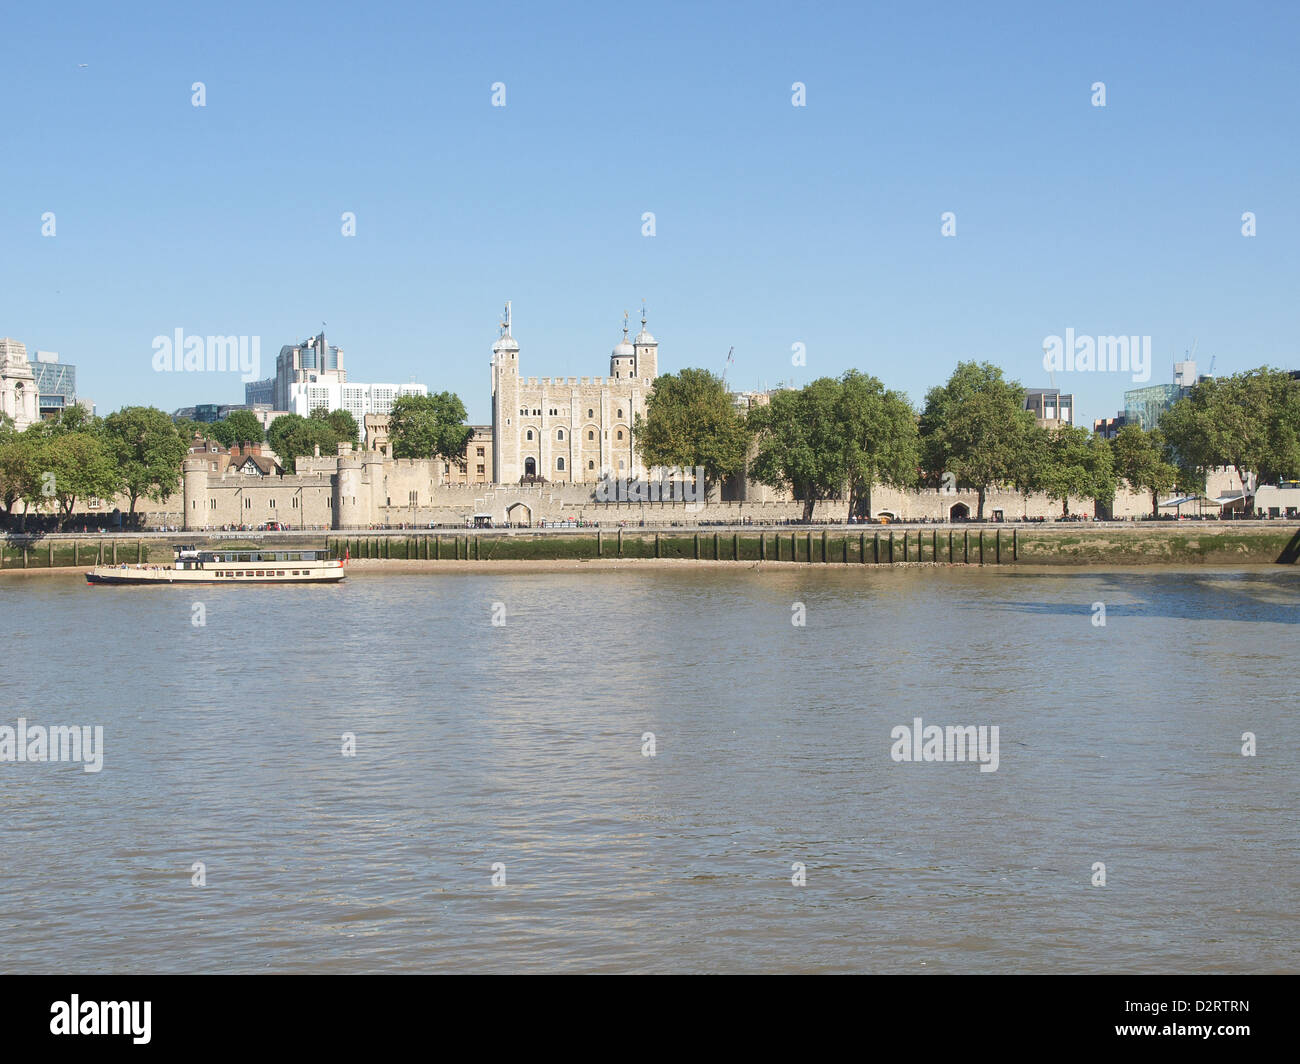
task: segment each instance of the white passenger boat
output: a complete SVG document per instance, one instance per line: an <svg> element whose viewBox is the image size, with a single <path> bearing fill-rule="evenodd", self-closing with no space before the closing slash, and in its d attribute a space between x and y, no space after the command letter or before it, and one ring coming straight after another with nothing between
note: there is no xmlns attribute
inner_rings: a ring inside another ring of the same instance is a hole
<svg viewBox="0 0 1300 1064"><path fill-rule="evenodd" d="M173 566L139 564L98 565L85 574L90 584L178 584L215 583L239 584L258 583L331 583L343 580L346 574L345 560L328 558L328 550L224 550L220 549L206 550L174 547L175 558Z"/></svg>

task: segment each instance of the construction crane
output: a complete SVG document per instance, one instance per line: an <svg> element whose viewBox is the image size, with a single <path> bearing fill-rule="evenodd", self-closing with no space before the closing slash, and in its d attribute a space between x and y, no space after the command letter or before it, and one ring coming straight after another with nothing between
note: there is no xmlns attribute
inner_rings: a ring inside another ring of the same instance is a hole
<svg viewBox="0 0 1300 1064"><path fill-rule="evenodd" d="M724 368L722 376L722 381L725 387L729 367L734 361L733 352L734 354L734 345L729 350L728 354L724 362Z"/></svg>

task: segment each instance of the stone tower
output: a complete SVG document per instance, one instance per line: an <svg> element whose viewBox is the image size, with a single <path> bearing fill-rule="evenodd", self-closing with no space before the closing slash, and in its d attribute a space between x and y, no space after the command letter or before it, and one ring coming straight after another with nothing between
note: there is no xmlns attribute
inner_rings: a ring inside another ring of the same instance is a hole
<svg viewBox="0 0 1300 1064"><path fill-rule="evenodd" d="M511 304L507 301L499 339L493 344L492 375L493 482L499 484L517 482L521 474L518 464L519 446L519 346L511 334Z"/></svg>
<svg viewBox="0 0 1300 1064"><path fill-rule="evenodd" d="M634 376L652 384L657 375L657 341L646 329L647 321L644 301L642 306L641 329L634 340L635 370Z"/></svg>
<svg viewBox="0 0 1300 1064"><path fill-rule="evenodd" d="M5 414L14 420L16 428L21 431L38 420L38 398L34 374L28 360L25 345L9 338L2 338L0 342L0 413Z"/></svg>
<svg viewBox="0 0 1300 1064"><path fill-rule="evenodd" d="M197 456L184 459L182 463L183 503L184 512L183 527L185 531L198 531L207 528L210 523L209 516L209 493L208 489L209 459Z"/></svg>

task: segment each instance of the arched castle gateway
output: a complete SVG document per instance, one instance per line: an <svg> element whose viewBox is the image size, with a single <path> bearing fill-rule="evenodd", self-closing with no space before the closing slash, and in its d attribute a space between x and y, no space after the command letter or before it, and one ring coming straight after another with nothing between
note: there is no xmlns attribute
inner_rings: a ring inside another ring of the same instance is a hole
<svg viewBox="0 0 1300 1064"><path fill-rule="evenodd" d="M593 484L604 477L643 478L647 474L634 449L633 427L636 416L645 414L645 403L657 373L657 340L649 333L643 305L640 333L629 341L626 313L622 340L612 349L608 377L528 378L520 377L519 345L511 333L511 305L507 302L499 340L492 347L493 481L499 484L519 484L521 477L540 478L552 483Z"/></svg>

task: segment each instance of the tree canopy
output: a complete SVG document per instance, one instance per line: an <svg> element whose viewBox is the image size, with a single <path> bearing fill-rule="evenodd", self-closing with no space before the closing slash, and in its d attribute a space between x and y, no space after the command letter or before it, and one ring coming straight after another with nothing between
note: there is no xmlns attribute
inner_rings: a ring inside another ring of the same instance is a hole
<svg viewBox="0 0 1300 1064"><path fill-rule="evenodd" d="M393 458L440 459L450 461L463 458L473 430L466 422L467 412L461 400L450 391L436 394L398 396L394 401L389 415L388 430Z"/></svg>
<svg viewBox="0 0 1300 1064"><path fill-rule="evenodd" d="M1111 450L1106 441L1081 427L1062 425L1046 433L1047 447L1040 470L1041 488L1048 497L1062 502L1062 517L1069 517L1069 498L1075 497L1108 502L1114 498L1115 488Z"/></svg>
<svg viewBox="0 0 1300 1064"><path fill-rule="evenodd" d="M1129 424L1120 429L1111 445L1114 458L1114 474L1136 492L1145 492L1150 494L1153 518L1159 516L1158 503L1160 494L1170 491L1175 486L1179 471L1170 458L1170 448L1161 430L1144 431L1139 425Z"/></svg>
<svg viewBox="0 0 1300 1064"><path fill-rule="evenodd" d="M961 362L945 385L930 389L920 421L921 446L925 470L933 480L951 472L957 483L969 486L978 492L978 519L983 519L987 492L1000 484L1012 484L1024 476L1026 468L1025 450L1034 438L1035 416L1024 407L1025 390L1016 382L1004 380L1001 369L989 363Z"/></svg>
<svg viewBox="0 0 1300 1064"><path fill-rule="evenodd" d="M788 485L805 504L804 517L810 519L817 501L849 495L851 514L869 515L871 485L880 482L902 488L916 482L919 451L916 416L904 395L885 389L879 379L851 370L840 378L818 378L801 389L775 392L768 404L751 410L748 421L757 438L757 453L750 473L758 482L777 487Z"/></svg>
<svg viewBox="0 0 1300 1064"><path fill-rule="evenodd" d="M1253 475L1259 484L1300 477L1300 383L1285 371L1263 367L1225 377L1204 380L1162 416L1159 427L1172 449L1179 467L1203 480L1206 471L1221 466L1233 465L1244 476Z"/></svg>
<svg viewBox="0 0 1300 1064"><path fill-rule="evenodd" d="M721 379L705 369L684 369L678 373L659 376L647 401L645 415L637 415L633 425L634 446L645 465L690 470L701 466L704 471L706 497L721 480L744 471L751 433Z"/></svg>
<svg viewBox="0 0 1300 1064"><path fill-rule="evenodd" d="M138 499L143 496L161 502L173 495L179 486L178 470L188 451L188 441L182 439L171 419L162 411L155 408L135 406L126 408L108 415L103 422L103 438L109 454L116 463L120 476L122 489L129 499L129 516L133 517Z"/></svg>

